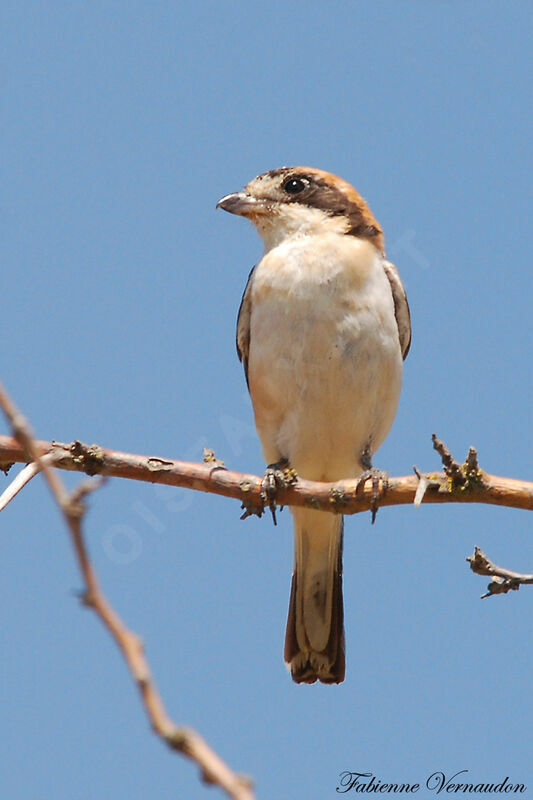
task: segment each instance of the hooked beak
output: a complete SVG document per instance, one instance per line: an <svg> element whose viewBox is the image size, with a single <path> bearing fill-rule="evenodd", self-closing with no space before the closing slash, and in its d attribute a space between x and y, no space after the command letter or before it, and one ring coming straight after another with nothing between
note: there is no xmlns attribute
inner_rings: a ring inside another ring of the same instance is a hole
<svg viewBox="0 0 533 800"><path fill-rule="evenodd" d="M265 202L250 195L245 192L241 191L224 196L217 204L216 209L221 208L227 212L246 217L251 214L259 212L265 207Z"/></svg>

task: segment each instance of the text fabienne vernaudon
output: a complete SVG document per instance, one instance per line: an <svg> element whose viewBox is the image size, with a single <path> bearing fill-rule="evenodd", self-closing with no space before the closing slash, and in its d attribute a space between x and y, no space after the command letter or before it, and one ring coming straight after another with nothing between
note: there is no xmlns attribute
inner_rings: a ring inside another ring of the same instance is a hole
<svg viewBox="0 0 533 800"><path fill-rule="evenodd" d="M337 793L345 793L351 791L362 793L371 793L381 794L392 793L413 794L425 790L437 794L443 793L452 794L485 793L499 794L524 793L528 787L522 783L513 783L508 776L497 782L470 780L467 776L468 770L464 769L452 775L447 775L441 771L434 772L423 782L385 782L371 773L363 773L346 771L340 772L340 782L336 789Z"/></svg>

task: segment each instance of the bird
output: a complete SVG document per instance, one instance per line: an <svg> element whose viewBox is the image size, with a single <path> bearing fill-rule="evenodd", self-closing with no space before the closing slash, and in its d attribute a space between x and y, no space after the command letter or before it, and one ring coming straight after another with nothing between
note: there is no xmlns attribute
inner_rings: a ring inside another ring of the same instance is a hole
<svg viewBox="0 0 533 800"><path fill-rule="evenodd" d="M403 362L409 350L411 338L410 309L397 268L386 258L383 231L364 199L347 181L321 169L301 166L275 168L254 178L240 191L223 196L216 207L252 221L264 243L264 254L249 275L238 313L236 341L238 356L242 362L267 469L265 479L269 497L288 465L297 475L308 480L333 482L342 479L376 477L371 458L387 435L395 417L401 389ZM304 507L291 507L294 531L294 563L283 657L295 683L339 684L345 679L345 645L342 579L343 515Z"/></svg>

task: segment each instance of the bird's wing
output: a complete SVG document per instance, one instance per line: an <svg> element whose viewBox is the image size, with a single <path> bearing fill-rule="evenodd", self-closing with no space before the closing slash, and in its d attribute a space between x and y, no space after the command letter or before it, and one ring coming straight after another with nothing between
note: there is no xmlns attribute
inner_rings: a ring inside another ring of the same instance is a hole
<svg viewBox="0 0 533 800"><path fill-rule="evenodd" d="M250 272L244 291L239 309L237 320L236 341L237 353L240 361L243 363L247 384L248 386L248 363L250 339L251 305L251 291L252 281L255 265Z"/></svg>
<svg viewBox="0 0 533 800"><path fill-rule="evenodd" d="M398 330L400 345L404 361L409 351L411 342L411 323L410 312L405 290L398 272L394 264L384 259L383 263L384 269L390 284L394 303L395 314Z"/></svg>

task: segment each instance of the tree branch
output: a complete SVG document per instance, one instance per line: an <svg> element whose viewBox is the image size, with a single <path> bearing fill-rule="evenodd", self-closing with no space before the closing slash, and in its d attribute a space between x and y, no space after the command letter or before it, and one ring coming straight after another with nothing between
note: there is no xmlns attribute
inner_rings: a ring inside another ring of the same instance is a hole
<svg viewBox="0 0 533 800"><path fill-rule="evenodd" d="M11 425L15 439L1 438L10 442L8 449L11 453L7 461L28 461L35 465L34 473L29 472L19 482L25 484L36 471L42 471L52 493L60 507L71 536L78 563L85 583L83 602L94 611L115 640L122 653L138 689L153 730L173 749L193 760L200 767L203 780L207 783L219 785L234 800L254 800L250 779L233 772L196 731L176 725L168 715L153 680L140 636L128 629L109 603L101 589L84 541L82 525L85 509L84 497L101 485L101 480L85 481L70 494L52 465L61 454L61 448L51 444L47 447L34 440L29 424L16 407L0 384L0 405ZM84 465L83 471L93 474L96 470L91 468L91 456L89 452L76 455L77 449L73 447L69 457L74 464L80 458ZM23 488L17 484L18 475L11 487ZM94 464L98 463L98 458L93 454ZM3 450L0 460L4 464L3 457Z"/></svg>
<svg viewBox="0 0 533 800"><path fill-rule="evenodd" d="M56 442L37 441L34 445L37 454L54 453L54 466L62 469L142 481L192 489L234 498L257 512L262 508L262 478L254 475L238 473L226 469L211 458L205 463L194 463L165 458L127 453L84 444L78 441L68 444ZM480 503L533 510L533 483L489 474L482 471L469 453L465 464L459 466L461 480L454 466L451 474L444 472L421 473L417 470L413 476L389 477L387 488L378 501L380 507L417 503ZM305 506L345 514L356 514L372 508L372 485L358 486L357 480L344 480L333 483L312 482L299 478L296 482L276 492L277 505ZM19 441L7 436L0 436L0 469L7 469L13 463L34 460Z"/></svg>
<svg viewBox="0 0 533 800"><path fill-rule="evenodd" d="M473 555L465 559L470 563L470 567L476 574L493 576L494 580L489 583L487 593L480 595L482 599L498 594L506 593L512 590L518 590L521 585L529 585L533 584L533 574L526 574L518 573L496 565L486 556L480 548L476 546Z"/></svg>

